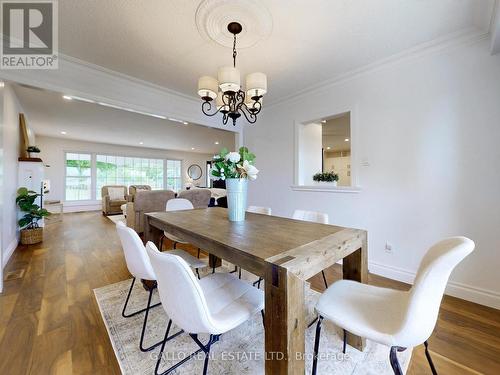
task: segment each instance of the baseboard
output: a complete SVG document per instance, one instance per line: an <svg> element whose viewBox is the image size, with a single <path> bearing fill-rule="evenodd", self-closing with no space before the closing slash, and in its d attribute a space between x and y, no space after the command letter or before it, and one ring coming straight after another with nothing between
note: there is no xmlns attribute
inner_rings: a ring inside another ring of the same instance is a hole
<svg viewBox="0 0 500 375"><path fill-rule="evenodd" d="M497 309L500 309L500 293L493 291L470 286L462 283L450 281L447 286L445 294L472 302L476 303ZM369 262L369 271L374 274L395 280L410 284L412 284L416 275L415 273L401 268L384 265L374 262Z"/></svg>
<svg viewBox="0 0 500 375"><path fill-rule="evenodd" d="M16 238L12 240L10 244L3 250L3 255L2 264L4 268L8 262L13 253L17 247L19 242L19 240L16 235Z"/></svg>

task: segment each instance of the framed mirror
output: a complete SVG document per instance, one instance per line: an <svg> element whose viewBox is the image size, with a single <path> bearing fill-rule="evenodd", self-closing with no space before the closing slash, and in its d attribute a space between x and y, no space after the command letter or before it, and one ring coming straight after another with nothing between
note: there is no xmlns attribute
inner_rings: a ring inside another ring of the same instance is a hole
<svg viewBox="0 0 500 375"><path fill-rule="evenodd" d="M199 165L195 164L188 166L187 175L193 180L197 180L201 178L202 176L202 169Z"/></svg>

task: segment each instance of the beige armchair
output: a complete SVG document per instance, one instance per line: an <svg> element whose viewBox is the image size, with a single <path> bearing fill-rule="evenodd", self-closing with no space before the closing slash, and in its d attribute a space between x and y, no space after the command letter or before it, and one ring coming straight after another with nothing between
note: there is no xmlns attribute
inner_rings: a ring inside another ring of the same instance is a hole
<svg viewBox="0 0 500 375"><path fill-rule="evenodd" d="M177 197L182 198L189 200L193 204L194 208L204 208L208 207L210 200L211 196L211 192L209 189L193 188L193 189L181 191Z"/></svg>
<svg viewBox="0 0 500 375"><path fill-rule="evenodd" d="M153 190L151 191L140 191L135 194L134 201L127 203L126 214L127 226L133 229L138 233L142 233L144 230L144 213L153 212L165 211L167 201L175 198L175 193L170 190Z"/></svg>
<svg viewBox="0 0 500 375"><path fill-rule="evenodd" d="M102 211L103 215L122 214L121 206L126 203L127 190L127 186L117 185L108 185L101 188L102 206ZM122 190L120 197L110 196L109 190L110 188Z"/></svg>
<svg viewBox="0 0 500 375"><path fill-rule="evenodd" d="M144 190L150 191L152 190L151 186L147 185L130 185L129 188L129 194L127 198L128 203L129 202L133 202L135 196L138 191L146 191Z"/></svg>

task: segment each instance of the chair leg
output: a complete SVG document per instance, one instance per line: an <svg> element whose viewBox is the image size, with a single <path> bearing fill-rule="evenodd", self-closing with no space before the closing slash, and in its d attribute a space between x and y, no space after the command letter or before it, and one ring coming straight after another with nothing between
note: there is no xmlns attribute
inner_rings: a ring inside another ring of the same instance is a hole
<svg viewBox="0 0 500 375"><path fill-rule="evenodd" d="M260 289L260 284L263 279L261 278L263 277L259 277L259 279L253 283L253 286L256 286L257 284L257 288Z"/></svg>
<svg viewBox="0 0 500 375"><path fill-rule="evenodd" d="M314 352L312 370L312 375L316 375L317 369L317 360L319 349L319 345L321 330L321 324L323 319L324 318L320 315L318 319L318 324L317 322L316 330L314 348Z"/></svg>
<svg viewBox="0 0 500 375"><path fill-rule="evenodd" d="M149 292L149 294L147 306L145 311L145 315L142 329L141 334L140 343L139 347L142 352L146 352L151 350L157 347L162 344L163 340L160 341L146 348L144 348L144 339L147 323L149 312L151 308L151 302L154 289L153 287Z"/></svg>
<svg viewBox="0 0 500 375"><path fill-rule="evenodd" d="M124 318L128 318L139 314L147 310L147 308L139 310L135 312L128 314L126 313L126 309L136 280L136 278L134 277L131 284L125 303L122 311L122 315ZM149 307L149 308L153 308L158 306L162 303L158 303Z"/></svg>
<svg viewBox="0 0 500 375"><path fill-rule="evenodd" d="M235 265L235 266L234 270L230 271L229 273L233 273L237 272L238 268L239 267Z"/></svg>
<svg viewBox="0 0 500 375"><path fill-rule="evenodd" d="M265 329L265 314L264 310L261 310L261 314L262 318L263 326Z"/></svg>
<svg viewBox="0 0 500 375"><path fill-rule="evenodd" d="M428 349L428 342L426 341L424 342L425 350L425 354L427 359L433 375L438 375L437 371L432 360L430 353Z"/></svg>
<svg viewBox="0 0 500 375"><path fill-rule="evenodd" d="M197 268L196 267L195 271L197 275L198 279L201 279L199 272L199 269Z"/></svg>
<svg viewBox="0 0 500 375"><path fill-rule="evenodd" d="M200 256L200 248L198 248L197 257L199 260Z"/></svg>
<svg viewBox="0 0 500 375"><path fill-rule="evenodd" d="M173 244L173 248L175 251L177 244L178 243L174 241Z"/></svg>
<svg viewBox="0 0 500 375"><path fill-rule="evenodd" d="M242 269L243 268L239 267L239 276L238 274L239 279L241 279L242 273Z"/></svg>
<svg viewBox="0 0 500 375"><path fill-rule="evenodd" d="M405 348L396 346L392 346L390 349L390 363L395 375L403 375L403 373L398 360L397 356L397 352L401 352L407 349Z"/></svg>
<svg viewBox="0 0 500 375"><path fill-rule="evenodd" d="M344 328L343 330L343 354L346 354L347 338L347 332Z"/></svg>
<svg viewBox="0 0 500 375"><path fill-rule="evenodd" d="M160 238L159 246L159 250L162 251L163 251L163 241L165 237L163 233Z"/></svg>
<svg viewBox="0 0 500 375"><path fill-rule="evenodd" d="M326 290L328 287L328 282L327 282L324 270L321 271L324 283Z"/></svg>

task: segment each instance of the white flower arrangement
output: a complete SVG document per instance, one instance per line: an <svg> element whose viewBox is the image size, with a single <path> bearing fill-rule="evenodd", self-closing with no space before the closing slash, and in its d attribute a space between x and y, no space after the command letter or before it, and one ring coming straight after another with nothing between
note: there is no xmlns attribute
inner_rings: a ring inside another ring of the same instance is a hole
<svg viewBox="0 0 500 375"><path fill-rule="evenodd" d="M249 152L246 147L241 147L238 152L230 152L225 148L217 155L215 155L210 172L210 177L214 180L224 180L228 178L247 178L251 180L255 180L259 171L254 165L255 155Z"/></svg>

